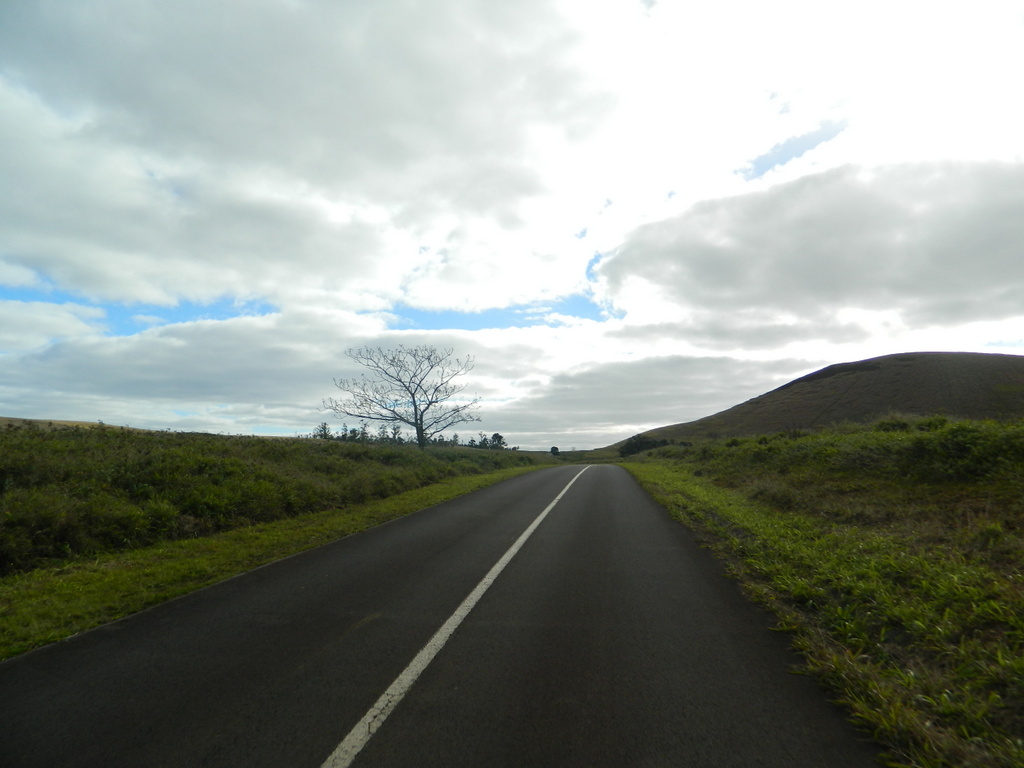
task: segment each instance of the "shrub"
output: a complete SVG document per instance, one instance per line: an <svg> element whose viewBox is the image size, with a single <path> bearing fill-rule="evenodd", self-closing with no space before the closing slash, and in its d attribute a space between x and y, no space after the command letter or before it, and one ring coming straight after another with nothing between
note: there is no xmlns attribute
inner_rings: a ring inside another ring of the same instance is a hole
<svg viewBox="0 0 1024 768"><path fill-rule="evenodd" d="M903 432L910 431L911 425L909 421L899 418L887 418L879 421L875 423L874 428L876 431L887 432Z"/></svg>
<svg viewBox="0 0 1024 768"><path fill-rule="evenodd" d="M0 431L0 574L32 567L46 560L124 549L167 539L191 537L309 512L339 508L421 487L448 477L536 463L533 457L518 451L479 451L463 448L432 448L424 452L412 446L366 444L319 439L287 439L121 430L112 428L43 430L32 427Z"/></svg>
<svg viewBox="0 0 1024 768"><path fill-rule="evenodd" d="M904 468L921 479L930 481L941 480L959 481L985 478L998 472L1009 463L1018 463L1024 460L1024 429L990 422L961 422L933 431L920 434L914 438L904 457Z"/></svg>
<svg viewBox="0 0 1024 768"><path fill-rule="evenodd" d="M619 449L619 456L625 457L668 444L668 440L657 440L647 435L637 434L625 441Z"/></svg>

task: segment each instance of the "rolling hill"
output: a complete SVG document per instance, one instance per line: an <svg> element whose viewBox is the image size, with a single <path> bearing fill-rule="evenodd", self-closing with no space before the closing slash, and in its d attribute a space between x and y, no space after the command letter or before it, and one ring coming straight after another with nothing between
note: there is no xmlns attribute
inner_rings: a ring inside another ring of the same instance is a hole
<svg viewBox="0 0 1024 768"><path fill-rule="evenodd" d="M831 365L722 412L691 422L662 427L643 433L651 438L684 441L702 438L770 433L794 429L811 430L842 422L869 422L893 413L922 416L935 415L975 419L1012 419L1024 417L1024 356L976 353L920 352L882 356L861 361Z"/></svg>

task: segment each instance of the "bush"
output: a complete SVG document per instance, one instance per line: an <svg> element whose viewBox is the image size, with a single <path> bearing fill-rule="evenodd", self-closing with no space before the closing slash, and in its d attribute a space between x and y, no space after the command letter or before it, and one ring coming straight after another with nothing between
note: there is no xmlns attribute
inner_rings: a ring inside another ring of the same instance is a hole
<svg viewBox="0 0 1024 768"><path fill-rule="evenodd" d="M625 441L619 449L619 456L625 457L658 447L668 445L668 440L657 440L647 435L637 434Z"/></svg>
<svg viewBox="0 0 1024 768"><path fill-rule="evenodd" d="M533 457L517 451L481 451L465 448L432 448L423 452L414 446L366 444L319 439L288 439L138 431L109 428L44 430L30 427L0 431L0 574L33 567L49 559L66 558L134 547L168 539L191 537L310 512L340 508L422 487L455 475L480 473L536 463Z"/></svg>
<svg viewBox="0 0 1024 768"><path fill-rule="evenodd" d="M911 425L909 421L898 418L890 418L876 422L873 428L877 431L888 432L903 432L910 431Z"/></svg>
<svg viewBox="0 0 1024 768"><path fill-rule="evenodd" d="M916 436L904 456L904 469L923 480L934 481L957 481L982 479L997 473L1008 465L1024 461L1024 428L1004 425L993 422L962 422Z"/></svg>

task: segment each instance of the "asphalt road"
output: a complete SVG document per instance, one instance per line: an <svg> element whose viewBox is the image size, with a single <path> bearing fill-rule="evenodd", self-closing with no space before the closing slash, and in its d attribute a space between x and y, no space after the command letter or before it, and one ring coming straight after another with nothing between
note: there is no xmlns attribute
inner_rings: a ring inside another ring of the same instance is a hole
<svg viewBox="0 0 1024 768"><path fill-rule="evenodd" d="M618 466L590 466L551 508L551 504L583 467L566 466L535 472L269 566L52 646L0 663L0 766L11 768L96 766L258 768L320 768L351 732L365 733L359 723L466 599L517 541L522 545L439 649L387 717L351 758L353 766L628 766L865 768L874 765L878 748L850 727L812 679L789 672L798 661L767 613L745 601L718 564ZM548 513L525 541L519 539L546 509Z"/></svg>

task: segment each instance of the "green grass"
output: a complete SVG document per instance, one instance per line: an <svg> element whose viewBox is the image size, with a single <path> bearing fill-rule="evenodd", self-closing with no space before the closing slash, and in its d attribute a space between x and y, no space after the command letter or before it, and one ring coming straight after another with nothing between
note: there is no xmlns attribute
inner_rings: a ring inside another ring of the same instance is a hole
<svg viewBox="0 0 1024 768"><path fill-rule="evenodd" d="M1024 604L1022 514L1023 426L1018 424L892 418L869 428L852 427L807 435L796 433L715 442L689 449L663 448L624 465L676 516L705 535L754 597L774 609L806 658L808 670L819 676L857 720L889 748L893 766L980 766L1002 768L1024 765Z"/></svg>
<svg viewBox="0 0 1024 768"><path fill-rule="evenodd" d="M379 524L534 469L544 465L524 465L486 473L447 478L435 484L343 509L323 511L191 539L171 541L133 550L77 559L0 578L0 658L5 658L59 640L259 566Z"/></svg>
<svg viewBox="0 0 1024 768"><path fill-rule="evenodd" d="M516 451L489 451L460 448L432 448L424 452L407 445L353 443L308 439L286 439L138 431L115 428L67 429L10 428L0 431L0 576L66 559L132 549L165 541L192 538L312 512L346 508L455 477L535 464L542 459Z"/></svg>
<svg viewBox="0 0 1024 768"><path fill-rule="evenodd" d="M433 447L425 451L405 445L156 432L105 427L44 429L31 425L0 429L0 659L63 638L250 569L556 461L549 456L515 451Z"/></svg>

